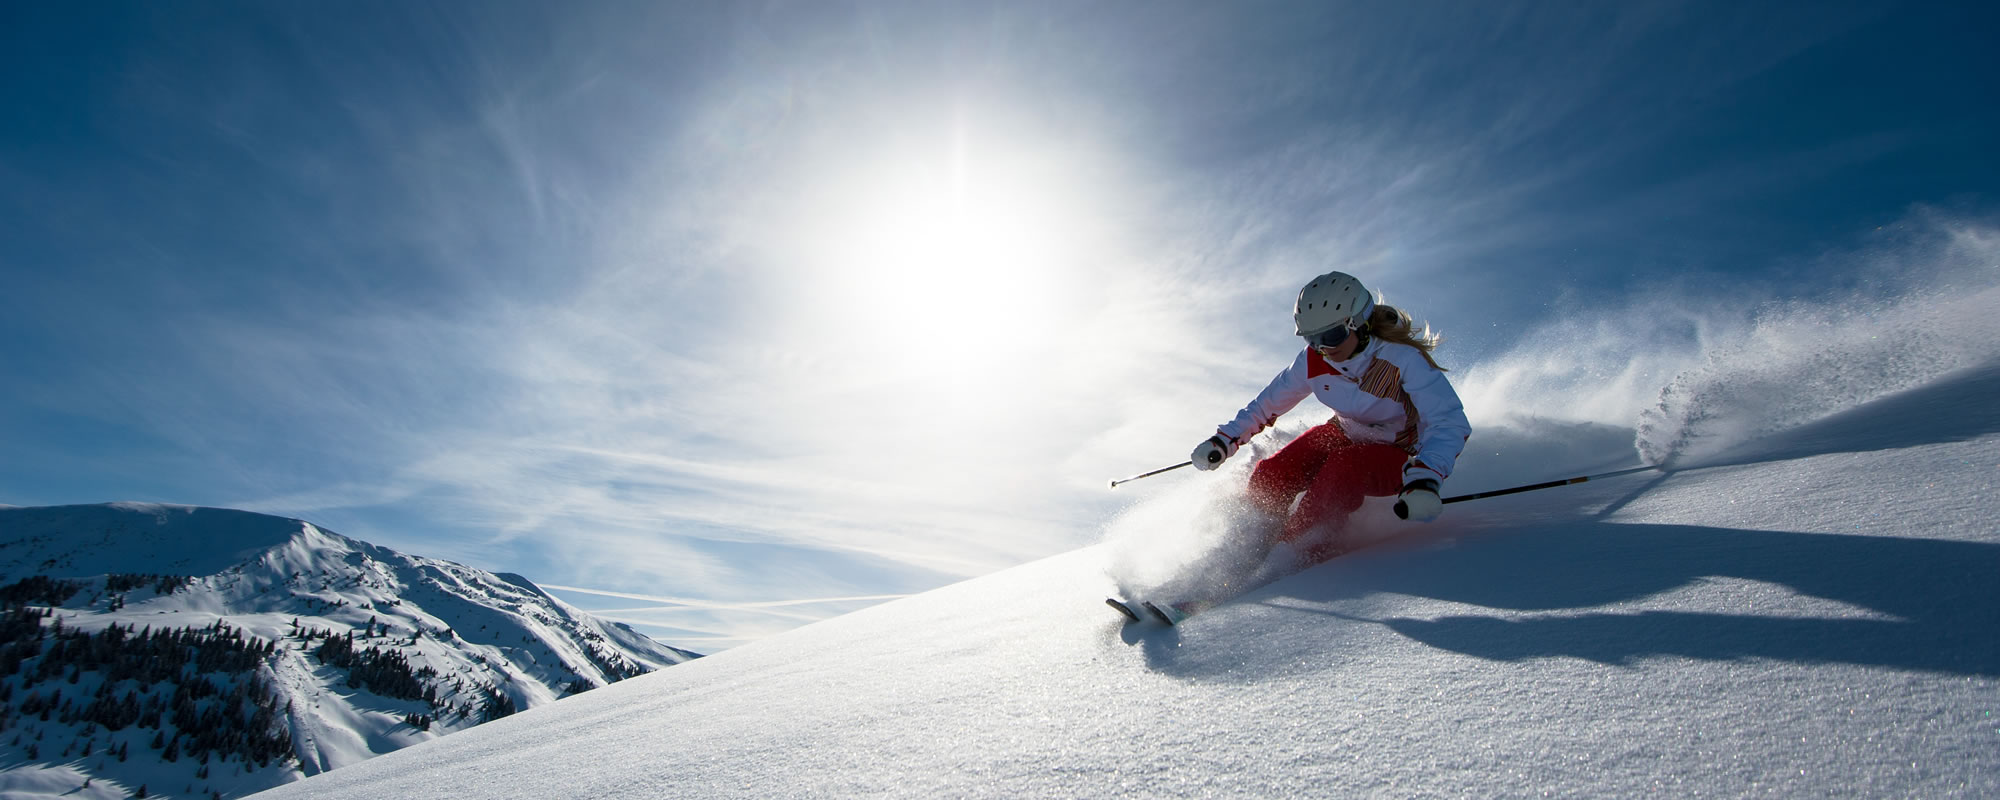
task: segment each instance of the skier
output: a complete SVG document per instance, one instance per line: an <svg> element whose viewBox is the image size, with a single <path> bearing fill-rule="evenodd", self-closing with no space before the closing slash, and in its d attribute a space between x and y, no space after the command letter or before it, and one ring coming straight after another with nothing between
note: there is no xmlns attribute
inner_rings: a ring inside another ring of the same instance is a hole
<svg viewBox="0 0 2000 800"><path fill-rule="evenodd" d="M1253 467L1247 490L1251 528L1271 538L1264 546L1297 541L1310 563L1339 554L1338 532L1365 496L1400 495L1395 513L1409 520L1431 521L1441 513L1440 485L1449 475L1471 432L1460 399L1431 353L1440 340L1425 327L1417 332L1408 313L1376 302L1358 279L1338 271L1318 276L1302 288L1293 310L1297 334L1305 339L1305 348L1253 401L1192 452L1195 467L1211 471L1311 393L1335 412L1331 421L1312 428Z"/></svg>

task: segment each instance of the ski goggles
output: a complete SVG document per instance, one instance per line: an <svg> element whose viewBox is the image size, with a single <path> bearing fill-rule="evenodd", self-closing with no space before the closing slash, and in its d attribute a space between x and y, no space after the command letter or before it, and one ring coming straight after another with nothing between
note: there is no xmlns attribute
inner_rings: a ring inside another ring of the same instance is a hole
<svg viewBox="0 0 2000 800"><path fill-rule="evenodd" d="M1350 323L1343 323L1325 331L1303 336L1309 346L1318 349L1335 349L1343 344L1353 335L1354 329Z"/></svg>

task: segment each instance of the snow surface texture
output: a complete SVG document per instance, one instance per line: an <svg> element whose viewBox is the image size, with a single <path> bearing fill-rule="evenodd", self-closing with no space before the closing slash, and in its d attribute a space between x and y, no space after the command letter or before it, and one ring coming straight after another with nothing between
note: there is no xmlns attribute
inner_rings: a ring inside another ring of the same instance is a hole
<svg viewBox="0 0 2000 800"><path fill-rule="evenodd" d="M1243 462L1141 503L1115 525L1108 543L830 620L267 792L265 798L493 797L1240 797L1313 796L1460 797L1993 797L2000 791L2000 536L1992 521L2000 491L2000 361L1924 378L1898 392L1855 377L1815 421L1796 397L1776 397L1784 429L1713 452L1711 463L1451 506L1441 521L1422 527L1396 521L1375 501L1356 515L1357 532L1410 534L1274 582L1173 628L1123 625L1099 600L1123 581L1166 578L1234 556L1205 537L1228 526L1225 493L1192 487L1240 485ZM1505 442L1568 434L1534 453L1564 452L1605 438L1603 425L1551 422L1494 431ZM1684 385L1722 381L1723 370L1693 373ZM1731 414L1763 413L1746 399Z"/></svg>
<svg viewBox="0 0 2000 800"><path fill-rule="evenodd" d="M403 651L413 666L437 669L445 700L464 705L494 689L524 709L553 702L577 677L599 686L616 679L607 668L658 669L693 657L554 600L521 576L491 574L446 561L416 557L333 534L305 522L239 511L145 504L0 509L0 585L34 575L85 579L92 584L55 610L66 628L97 631L114 623L139 628L202 628L220 620L250 636L281 643L277 655L261 670L293 709L287 719L298 761L264 768L219 760L197 778L194 758L166 764L149 745L155 731L132 727L113 733L54 721L19 721L0 743L0 798L52 796L123 798L142 785L154 796L208 796L209 790L236 796L346 765L475 725L479 719L442 714L421 701L395 700L345 685L345 672L319 663L301 649L312 646L289 635L294 625L356 636L356 649L377 646ZM146 587L118 593L102 591L106 574L165 574L194 576L194 582L164 596ZM52 758L66 744L89 739L98 744L96 757ZM428 730L417 730L401 720L411 712L438 717ZM120 740L130 748L126 762L101 755ZM83 686L60 686L69 697L88 698L91 678ZM24 746L41 741L41 760L26 758Z"/></svg>

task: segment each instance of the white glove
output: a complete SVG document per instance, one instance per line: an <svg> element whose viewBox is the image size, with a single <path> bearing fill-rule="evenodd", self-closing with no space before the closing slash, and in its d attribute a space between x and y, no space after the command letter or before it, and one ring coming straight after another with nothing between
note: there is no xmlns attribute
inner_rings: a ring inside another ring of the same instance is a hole
<svg viewBox="0 0 2000 800"><path fill-rule="evenodd" d="M1191 460L1197 469L1206 471L1215 469L1238 449L1238 445L1227 437L1217 434L1196 447L1191 454Z"/></svg>
<svg viewBox="0 0 2000 800"><path fill-rule="evenodd" d="M1442 502L1438 493L1440 483L1431 479L1419 479L1405 485L1393 510L1399 518L1421 522L1428 522L1437 518L1442 512Z"/></svg>

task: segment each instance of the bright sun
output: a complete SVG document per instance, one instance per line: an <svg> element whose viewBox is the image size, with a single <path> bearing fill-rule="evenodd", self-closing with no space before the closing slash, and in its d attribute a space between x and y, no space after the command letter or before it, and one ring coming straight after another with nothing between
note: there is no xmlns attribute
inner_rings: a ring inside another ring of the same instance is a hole
<svg viewBox="0 0 2000 800"><path fill-rule="evenodd" d="M873 160L842 179L817 235L812 279L831 346L852 348L892 369L935 367L934 361L967 350L991 359L1021 353L1048 340L1063 300L1056 278L1073 257L1074 237L1062 211L1067 206L1042 163L1028 154L972 146L962 124L947 147Z"/></svg>

